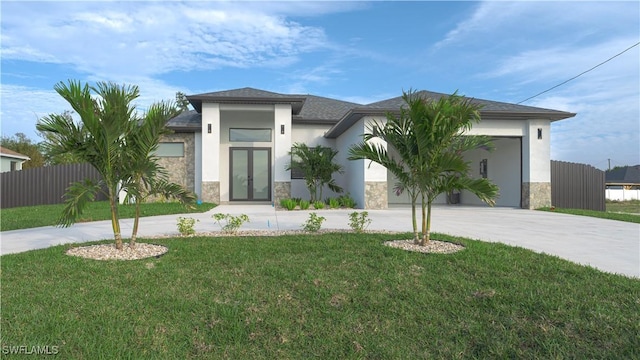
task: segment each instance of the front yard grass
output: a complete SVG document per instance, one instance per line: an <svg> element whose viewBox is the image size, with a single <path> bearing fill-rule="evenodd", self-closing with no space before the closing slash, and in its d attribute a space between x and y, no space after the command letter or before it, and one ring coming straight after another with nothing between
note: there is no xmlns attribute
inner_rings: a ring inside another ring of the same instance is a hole
<svg viewBox="0 0 640 360"><path fill-rule="evenodd" d="M64 204L57 204L53 205L44 205L3 209L0 212L0 227L1 231L5 231L55 225L61 214ZM201 212L205 212L217 206L212 203L203 203L200 205L196 205L194 209L189 209L177 202L171 202L165 203L158 202L154 203L145 203L141 205L141 217L161 215ZM89 203L80 218L78 222L82 222L104 220L110 220L110 210L108 200ZM121 219L128 218L133 218L135 214L135 207L132 205L119 205L118 211Z"/></svg>
<svg viewBox="0 0 640 360"><path fill-rule="evenodd" d="M524 249L439 235L434 237L463 244L467 249L451 255L423 254L382 246L384 240L407 238L411 235L335 233L303 236L206 238L202 237L145 240L170 247L163 257L131 261L96 261L64 255L68 245L1 256L2 285L1 349L11 346L55 346L61 358L158 358L300 359L305 358L336 359L577 358L640 358L640 280L606 273Z"/></svg>

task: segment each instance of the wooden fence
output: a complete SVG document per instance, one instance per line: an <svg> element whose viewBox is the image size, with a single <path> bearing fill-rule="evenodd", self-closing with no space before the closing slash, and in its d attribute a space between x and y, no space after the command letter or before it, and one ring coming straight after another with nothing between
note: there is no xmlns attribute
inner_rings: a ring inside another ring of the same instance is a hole
<svg viewBox="0 0 640 360"><path fill-rule="evenodd" d="M551 161L551 187L552 203L554 207L563 208L582 209L602 211L606 211L605 198L605 172L597 169L590 165L573 163L558 161Z"/></svg>
<svg viewBox="0 0 640 360"><path fill-rule="evenodd" d="M63 196L70 184L74 182L90 179L97 181L101 179L100 174L89 164L66 164L29 169L18 171L0 173L0 208L8 208L26 206L53 204L59 204L64 202ZM95 200L107 200L106 196L102 194L98 194Z"/></svg>

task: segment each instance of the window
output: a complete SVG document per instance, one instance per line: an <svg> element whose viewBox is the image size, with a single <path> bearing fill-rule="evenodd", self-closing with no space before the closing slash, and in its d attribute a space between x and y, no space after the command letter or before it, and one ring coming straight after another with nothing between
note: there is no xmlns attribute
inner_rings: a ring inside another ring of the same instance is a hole
<svg viewBox="0 0 640 360"><path fill-rule="evenodd" d="M299 168L295 167L291 169L291 179L304 179L304 172ZM292 153L291 158L291 163L292 165L294 160L294 156ZM298 159L297 159L298 161L300 160Z"/></svg>
<svg viewBox="0 0 640 360"><path fill-rule="evenodd" d="M159 157L184 157L184 143L180 142L161 142L156 150L155 155Z"/></svg>
<svg viewBox="0 0 640 360"><path fill-rule="evenodd" d="M231 128L229 131L229 142L272 142L272 129L251 129Z"/></svg>
<svg viewBox="0 0 640 360"><path fill-rule="evenodd" d="M10 164L10 171L16 171L17 169L17 162L15 161L11 161Z"/></svg>

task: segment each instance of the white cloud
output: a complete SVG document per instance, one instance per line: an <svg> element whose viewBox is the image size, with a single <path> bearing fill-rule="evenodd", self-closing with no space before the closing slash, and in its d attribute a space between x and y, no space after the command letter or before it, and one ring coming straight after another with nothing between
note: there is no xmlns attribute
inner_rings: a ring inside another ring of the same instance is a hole
<svg viewBox="0 0 640 360"><path fill-rule="evenodd" d="M40 61L73 65L77 70L91 74L151 76L175 70L214 69L224 66L241 67L266 65L273 67L289 65L299 54L318 50L328 45L323 29L297 23L282 16L253 10L250 5L257 5L258 10L267 6L258 3L215 3L211 2L183 3L172 2L88 3L69 2L41 3L3 3L2 51L5 59Z"/></svg>

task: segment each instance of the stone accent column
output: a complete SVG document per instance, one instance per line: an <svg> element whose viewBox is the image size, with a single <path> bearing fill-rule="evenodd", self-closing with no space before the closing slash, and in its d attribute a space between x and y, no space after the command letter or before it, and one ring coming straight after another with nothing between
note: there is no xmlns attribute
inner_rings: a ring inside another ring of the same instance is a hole
<svg viewBox="0 0 640 360"><path fill-rule="evenodd" d="M281 199L291 198L291 181L274 181L274 189L273 200L275 207L279 207Z"/></svg>
<svg viewBox="0 0 640 360"><path fill-rule="evenodd" d="M387 182L378 182L367 181L365 184L365 200L364 209L386 209L388 204L387 195Z"/></svg>
<svg viewBox="0 0 640 360"><path fill-rule="evenodd" d="M207 202L211 202L216 204L220 204L220 183L217 181L203 181L201 190L202 192L202 201Z"/></svg>
<svg viewBox="0 0 640 360"><path fill-rule="evenodd" d="M529 209L534 209L542 207L548 207L552 205L551 200L551 183L531 182L524 182L522 185L522 208Z"/></svg>

